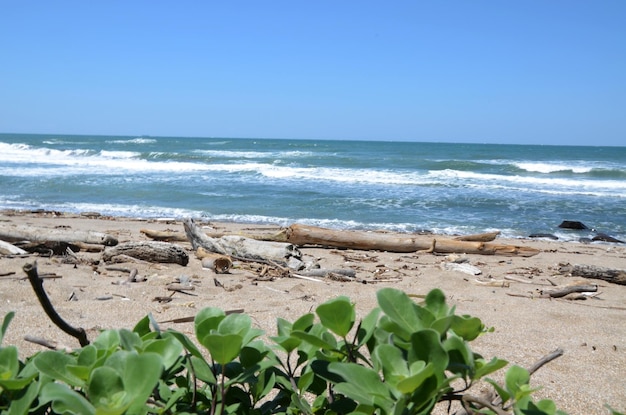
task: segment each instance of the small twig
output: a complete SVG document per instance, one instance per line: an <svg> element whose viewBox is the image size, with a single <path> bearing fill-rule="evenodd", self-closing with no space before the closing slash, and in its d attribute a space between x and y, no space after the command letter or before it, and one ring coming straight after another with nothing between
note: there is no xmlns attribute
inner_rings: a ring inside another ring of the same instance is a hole
<svg viewBox="0 0 626 415"><path fill-rule="evenodd" d="M529 375L531 375L534 373L543 366L548 363L564 354L564 350L560 348L559 348L545 356L540 359L535 363L528 369Z"/></svg>
<svg viewBox="0 0 626 415"><path fill-rule="evenodd" d="M322 283L323 281L319 279L314 278L301 275L292 273L290 275L291 277L305 280Z"/></svg>
<svg viewBox="0 0 626 415"><path fill-rule="evenodd" d="M160 323L158 324L169 323L181 323L192 322L195 320L195 316L188 316L190 317L185 317L168 320L158 322ZM244 313L244 309L234 309L225 311L226 316L227 315L232 314L237 314Z"/></svg>
<svg viewBox="0 0 626 415"><path fill-rule="evenodd" d="M58 350L59 348L58 343L54 341L47 340L42 338L29 335L26 335L24 338L25 341L43 346L50 349L54 350Z"/></svg>
<svg viewBox="0 0 626 415"><path fill-rule="evenodd" d="M470 414L474 413L474 412L469 405L471 403L475 403L479 405L484 408L488 408L494 412L498 415L508 415L510 413L500 408L495 404L483 398L471 395L462 395L461 401L464 408L467 413Z"/></svg>
<svg viewBox="0 0 626 415"><path fill-rule="evenodd" d="M85 331L83 328L75 328L71 326L60 317L52 305L44 289L42 280L38 277L36 262L28 263L23 266L23 270L28 276L29 281L37 297L45 312L55 325L68 334L76 338L82 347L89 345L89 341Z"/></svg>

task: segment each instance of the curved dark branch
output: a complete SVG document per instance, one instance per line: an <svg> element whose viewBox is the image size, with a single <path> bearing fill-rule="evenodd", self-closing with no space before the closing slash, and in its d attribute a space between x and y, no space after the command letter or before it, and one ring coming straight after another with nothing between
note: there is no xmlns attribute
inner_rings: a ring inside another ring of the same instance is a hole
<svg viewBox="0 0 626 415"><path fill-rule="evenodd" d="M71 326L60 317L52 305L43 287L43 283L38 274L37 269L36 262L28 263L23 266L23 270L27 275L30 283L37 297L45 312L55 325L68 334L76 338L82 347L89 345L89 341L85 331L83 328L76 328Z"/></svg>

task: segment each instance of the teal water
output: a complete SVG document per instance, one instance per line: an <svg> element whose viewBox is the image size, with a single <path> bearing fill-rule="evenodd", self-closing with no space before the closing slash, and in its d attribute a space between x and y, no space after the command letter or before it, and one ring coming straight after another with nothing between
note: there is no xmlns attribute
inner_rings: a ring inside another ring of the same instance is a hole
<svg viewBox="0 0 626 415"><path fill-rule="evenodd" d="M507 236L526 236L531 233L551 233L565 239L576 239L580 236L556 228L562 220L579 220L596 229L626 240L626 147L586 147L351 141L156 137L36 135L0 134L0 209L44 209L76 212L95 211L109 215L143 217L203 217L211 220L287 224L299 222L341 229L383 229L411 232L424 229L445 233L469 233L500 230Z"/></svg>

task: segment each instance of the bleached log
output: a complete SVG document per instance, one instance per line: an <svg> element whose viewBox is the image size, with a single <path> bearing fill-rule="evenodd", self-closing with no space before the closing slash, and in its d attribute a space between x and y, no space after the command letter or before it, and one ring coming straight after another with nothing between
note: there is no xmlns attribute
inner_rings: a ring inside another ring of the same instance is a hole
<svg viewBox="0 0 626 415"><path fill-rule="evenodd" d="M28 252L10 243L0 240L0 254L5 255L23 255L28 254Z"/></svg>
<svg viewBox="0 0 626 415"><path fill-rule="evenodd" d="M8 242L26 241L33 242L42 242L46 241L57 242L82 242L90 244L98 244L106 246L113 246L117 245L118 241L115 237L105 233L93 231L76 231L69 229L35 227L20 225L13 225L4 223L0 223L0 240Z"/></svg>
<svg viewBox="0 0 626 415"><path fill-rule="evenodd" d="M140 229L140 232L144 234L149 238L157 241L180 242L184 242L189 241L187 237L183 232L169 231L162 231L146 229Z"/></svg>
<svg viewBox="0 0 626 415"><path fill-rule="evenodd" d="M593 279L597 279L621 285L626 285L626 269L614 269L589 265L571 265L567 263L560 264L558 269L561 274L566 274L572 276L576 276Z"/></svg>
<svg viewBox="0 0 626 415"><path fill-rule="evenodd" d="M186 266L189 261L189 257L186 251L181 247L177 245L165 242L151 241L146 241L142 242L131 242L120 244L114 247L108 248L103 252L102 257L105 262L113 262L117 256L126 256L151 262L162 263L174 263Z"/></svg>
<svg viewBox="0 0 626 415"><path fill-rule="evenodd" d="M238 258L253 260L275 261L281 264L287 264L291 258L301 259L301 253L293 244L289 243L257 240L235 235L228 235L217 238L212 238L207 235L190 219L185 219L183 222L186 234L194 249L201 247L209 251Z"/></svg>
<svg viewBox="0 0 626 415"><path fill-rule="evenodd" d="M490 242L496 239L500 232L501 231L493 231L495 232L490 232L478 234L466 235L459 236L454 238L455 240L462 241L486 242Z"/></svg>
<svg viewBox="0 0 626 415"><path fill-rule="evenodd" d="M330 247L363 250L374 250L404 253L414 252L433 249L434 236L420 235L397 235L374 232L358 231L335 230L298 224L293 224L282 233L285 241L299 246L310 245L320 245ZM507 245L485 242L460 241L437 236L433 252L444 253L460 253L490 255L519 256L527 257L539 254L539 250L534 248L521 246Z"/></svg>

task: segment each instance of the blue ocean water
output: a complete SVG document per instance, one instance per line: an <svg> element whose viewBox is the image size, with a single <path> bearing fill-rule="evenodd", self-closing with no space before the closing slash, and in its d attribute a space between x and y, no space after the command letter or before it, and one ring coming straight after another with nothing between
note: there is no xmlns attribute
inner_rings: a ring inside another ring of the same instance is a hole
<svg viewBox="0 0 626 415"><path fill-rule="evenodd" d="M562 220L579 220L600 231L626 240L626 147L591 147L309 140L44 135L0 134L0 209L42 209L75 212L96 211L106 215L141 217L201 217L211 220L288 225L297 222L341 229L383 229L407 232L423 230L449 234L463 234L499 230L507 237L523 237L533 233L551 233L569 241L586 235L558 229Z"/></svg>

